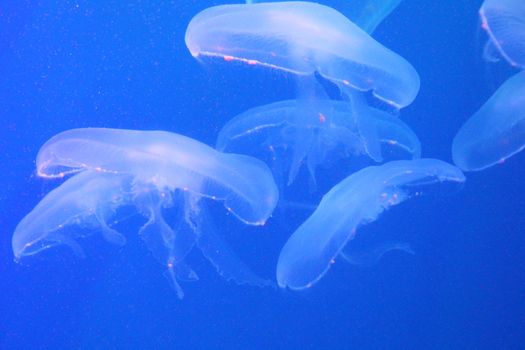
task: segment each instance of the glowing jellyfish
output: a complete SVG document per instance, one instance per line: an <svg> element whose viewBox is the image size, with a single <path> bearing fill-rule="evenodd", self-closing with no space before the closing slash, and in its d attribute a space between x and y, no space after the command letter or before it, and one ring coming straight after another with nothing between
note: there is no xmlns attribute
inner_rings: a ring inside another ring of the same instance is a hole
<svg viewBox="0 0 525 350"><path fill-rule="evenodd" d="M250 109L230 120L221 130L217 138L216 148L221 151L238 150L234 145L244 139L249 139L248 147L244 142L244 150L253 150L263 144L268 150L275 151L281 149L290 150L292 154L288 177L288 184L293 182L300 168L301 164L305 163L311 176L315 181L315 170L318 165L324 162L327 157L336 155L343 157L365 154L379 163L383 160L382 147L398 147L404 156L410 158L419 158L421 151L419 140L410 128L399 119L384 112L367 106L345 101L325 100L304 101L300 100L286 100Z"/></svg>
<svg viewBox="0 0 525 350"><path fill-rule="evenodd" d="M425 186L444 182L461 183L465 180L463 173L457 168L440 160L430 159L392 161L380 166L367 167L351 175L332 188L329 192L324 195L317 209L292 235L283 247L279 257L276 276L280 287L298 290L310 287L321 279L349 241L353 239L359 226L376 220L381 213L392 206L400 203L414 195Z"/></svg>
<svg viewBox="0 0 525 350"><path fill-rule="evenodd" d="M120 244L125 243L124 237L111 228L108 221L122 205L131 206L148 219L139 232L154 256L166 266L168 275L180 298L183 294L177 279L194 280L198 277L183 260L196 244L218 270L220 274L239 283L263 285L268 283L257 277L232 256L218 238L205 229L201 199L206 198L223 201L225 207L246 224L262 225L271 214L278 199L278 192L270 171L264 163L251 157L231 154L223 154L195 140L176 134L158 131L140 131L94 128L70 130L59 134L49 140L41 149L37 158L37 171L40 176L54 178L71 174L75 175L49 194L19 224L13 237L13 251L17 258L35 253L57 244L68 244L77 254L82 251L74 239L99 228L107 240ZM175 230L165 221L163 210L176 207Z"/></svg>
<svg viewBox="0 0 525 350"><path fill-rule="evenodd" d="M411 103L418 93L420 83L418 74L412 66L403 58L380 44L340 13L329 7L314 3L298 1L216 6L206 9L195 16L189 24L186 33L186 44L193 57L220 57L227 61L239 61L254 65L261 65L297 74L308 75L317 72L325 78L337 84L343 89L370 91L379 99L397 108L403 107Z"/></svg>
<svg viewBox="0 0 525 350"><path fill-rule="evenodd" d="M453 141L452 148L452 155L454 163L465 171L471 171L482 170L501 162L522 150L525 146L525 72L520 72L506 81L494 94L460 129Z"/></svg>
<svg viewBox="0 0 525 350"><path fill-rule="evenodd" d="M66 174L84 170L133 175L136 182L150 184L162 192L178 189L200 196L223 201L226 208L245 223L258 225L263 224L271 214L278 199L278 192L270 171L264 163L254 158L242 155L221 153L202 143L182 135L161 131L143 131L97 128L85 128L68 130L53 137L43 145L37 156L37 172L39 176L51 178L62 177Z"/></svg>
<svg viewBox="0 0 525 350"><path fill-rule="evenodd" d="M29 256L59 244L67 244L79 255L83 255L82 249L75 239L99 231L107 241L122 246L126 241L125 237L110 227L109 222L114 215L116 209L130 202L131 177L87 171L69 179L63 184L49 193L44 198L17 226L12 239L12 247L15 258L19 259L25 256ZM72 231L70 226L77 226Z"/></svg>
<svg viewBox="0 0 525 350"><path fill-rule="evenodd" d="M525 68L525 2L522 0L485 0L480 9L480 16L482 23L482 27L487 31L489 38L485 48L484 56L491 61L495 60L494 52L498 52L510 65L521 68Z"/></svg>

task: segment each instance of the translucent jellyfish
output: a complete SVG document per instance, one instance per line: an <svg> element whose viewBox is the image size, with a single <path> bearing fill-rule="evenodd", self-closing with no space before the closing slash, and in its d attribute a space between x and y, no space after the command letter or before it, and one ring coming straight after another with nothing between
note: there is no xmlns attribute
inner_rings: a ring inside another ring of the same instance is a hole
<svg viewBox="0 0 525 350"><path fill-rule="evenodd" d="M108 222L113 216L116 209L130 202L131 176L107 174L87 171L69 179L59 187L47 194L44 198L17 226L12 239L12 247L14 255L17 259L34 254L59 244L67 244L79 255L83 255L82 249L75 239L79 237L99 231L106 240L114 244L123 245L126 241L125 237L110 227ZM82 224L82 230L77 226Z"/></svg>
<svg viewBox="0 0 525 350"><path fill-rule="evenodd" d="M420 83L418 74L406 60L380 44L340 13L329 7L314 3L297 1L215 6L207 9L196 15L189 24L186 33L186 44L193 57L220 57L227 61L239 61L254 65L261 65L297 74L308 75L317 72L323 77L335 83L345 90L371 91L379 99L397 108L403 107L411 103L418 93Z"/></svg>
<svg viewBox="0 0 525 350"><path fill-rule="evenodd" d="M521 0L485 0L482 5L479 12L482 23L482 27L487 31L489 38L484 51L484 56L493 62L495 57L494 53L497 52L511 65L522 69L525 68L525 2Z"/></svg>
<svg viewBox="0 0 525 350"><path fill-rule="evenodd" d="M167 273L180 298L183 294L177 280L196 280L198 275L183 261L195 244L218 270L220 274L239 283L263 285L268 283L253 274L225 248L223 243L204 227L207 223L204 217L202 198L209 198L222 201L228 210L245 223L256 225L263 224L271 214L278 199L278 192L270 171L263 162L247 156L221 153L195 140L176 134L158 131L139 131L95 128L69 130L57 135L48 141L41 149L37 157L37 173L44 177L62 177L70 173L80 172L45 197L42 201L18 226L13 238L13 249L16 257L32 254L54 245L64 243L72 247L77 253L81 251L74 238L86 230L100 228L107 239L117 243L124 243L123 236L110 228L106 221L121 205L130 205L148 219L139 232L153 254L158 259L167 267ZM164 219L163 210L175 207L176 212L171 227Z"/></svg>
<svg viewBox="0 0 525 350"><path fill-rule="evenodd" d="M288 150L292 153L288 176L288 185L293 182L302 164L305 163L313 180L315 181L315 168L329 156L347 157L352 154L357 155L365 154L379 163L383 160L382 145L398 147L404 156L411 158L419 158L421 150L418 138L408 126L399 119L385 112L361 104L356 101L315 100L311 101L297 100L286 100L250 109L237 116L228 122L219 133L216 148L221 151L235 149L235 143L247 138L271 151ZM253 146L244 148L254 150Z"/></svg>
<svg viewBox="0 0 525 350"><path fill-rule="evenodd" d="M457 168L440 160L430 159L392 161L380 166L367 167L351 175L331 189L322 199L317 209L292 235L284 246L280 254L277 267L277 281L280 287L298 290L312 286L324 275L349 241L353 239L359 226L376 220L381 213L392 206L420 193L419 191L430 185L443 182L462 183L465 179L463 173Z"/></svg>
<svg viewBox="0 0 525 350"><path fill-rule="evenodd" d="M452 155L454 163L465 171L471 171L482 170L501 162L522 150L525 146L525 72L520 72L506 81L494 94L460 129L452 142Z"/></svg>
<svg viewBox="0 0 525 350"><path fill-rule="evenodd" d="M226 208L245 223L258 225L263 224L271 214L278 199L278 192L270 170L263 162L248 156L232 154L223 154L204 144L182 135L161 131L143 131L95 128L68 130L53 137L43 145L37 156L37 172L39 176L51 178L62 177L66 174L84 170L133 175L135 182L151 184L161 193L179 189L201 196L223 201Z"/></svg>

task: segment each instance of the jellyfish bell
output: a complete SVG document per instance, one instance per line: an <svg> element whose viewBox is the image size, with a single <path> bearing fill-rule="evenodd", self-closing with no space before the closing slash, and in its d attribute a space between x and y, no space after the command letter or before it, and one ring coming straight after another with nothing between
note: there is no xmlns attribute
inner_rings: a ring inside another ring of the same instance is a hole
<svg viewBox="0 0 525 350"><path fill-rule="evenodd" d="M244 145L243 149L253 151L262 145L272 153L281 149L291 153L288 169L288 185L294 181L302 164L306 165L311 178L315 182L315 169L330 157L345 157L365 155L377 162L382 162L386 151L395 148L401 150L397 154L402 158L419 158L421 153L419 140L413 131L399 119L385 112L370 107L355 100L351 102L324 99L307 101L297 99L281 101L249 109L232 119L220 130L215 147L222 151L238 151L237 143ZM248 144L242 141L248 139Z"/></svg>
<svg viewBox="0 0 525 350"><path fill-rule="evenodd" d="M215 6L206 9L195 16L188 25L185 38L186 44L193 57L218 57L228 61L238 61L253 65L260 65L300 75L310 75L317 72L325 78L335 83L343 90L347 89L365 91L371 91L375 97L397 108L405 107L413 101L419 90L419 76L413 67L403 58L380 44L340 13L329 7L315 3L297 1Z"/></svg>
<svg viewBox="0 0 525 350"><path fill-rule="evenodd" d="M485 169L501 162L522 150L525 146L525 70L506 80L498 89L473 116L468 119L455 136L452 145L452 155L454 163L464 171L476 171Z"/></svg>
<svg viewBox="0 0 525 350"><path fill-rule="evenodd" d="M124 175L112 175L90 171L86 171L69 179L60 186L49 193L17 226L12 238L12 247L14 255L17 260L27 256L33 255L59 244L66 244L79 256L83 255L82 249L75 239L80 236L100 232L107 241L122 246L126 241L124 236L110 227L109 222L117 209L130 201L130 194L131 178ZM72 226L77 226L75 230L66 233Z"/></svg>
<svg viewBox="0 0 525 350"><path fill-rule="evenodd" d="M200 142L182 135L161 131L145 131L99 128L82 128L65 131L53 137L42 146L37 156L37 173L43 177L62 177L66 174L86 170L118 174L132 175L136 182L152 184L161 193L178 189L191 192L197 195L223 201L225 207L245 223L260 225L264 223L271 214L278 199L278 192L270 170L263 162L248 156L232 154L223 154Z"/></svg>
<svg viewBox="0 0 525 350"><path fill-rule="evenodd" d="M525 2L521 0L485 0L482 5L479 11L482 27L487 33L489 38L484 50L484 57L491 61L495 61L497 56L496 52L508 62L511 66L523 69L525 68Z"/></svg>
<svg viewBox="0 0 525 350"><path fill-rule="evenodd" d="M388 162L380 166L367 167L351 175L336 185L324 195L316 210L291 236L282 248L277 265L276 276L279 287L297 290L309 288L321 279L348 243L356 236L359 226L375 221L382 212L419 193L420 190L429 186L446 182L459 184L465 181L464 175L457 167L436 159L415 159Z"/></svg>

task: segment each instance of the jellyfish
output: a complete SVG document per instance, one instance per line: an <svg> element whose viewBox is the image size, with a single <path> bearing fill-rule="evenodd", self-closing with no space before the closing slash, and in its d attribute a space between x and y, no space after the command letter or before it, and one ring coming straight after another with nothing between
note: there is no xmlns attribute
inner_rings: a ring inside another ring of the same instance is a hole
<svg viewBox="0 0 525 350"><path fill-rule="evenodd" d="M71 178L45 196L39 204L27 215L23 218L16 228L12 240L12 247L15 258L20 259L25 256L33 255L59 244L67 244L78 255L84 255L83 250L74 238L91 234L98 230L107 241L120 246L125 244L126 240L124 236L110 227L110 221L118 208L130 202L131 177L124 175L117 175L86 171ZM70 226L79 226L83 227L72 230Z"/></svg>
<svg viewBox="0 0 525 350"><path fill-rule="evenodd" d="M300 75L311 75L316 72L324 78L336 84L343 90L371 91L376 98L398 109L409 105L417 95L420 83L418 74L412 66L403 58L380 44L340 13L329 7L315 3L296 1L215 6L202 11L191 20L187 28L185 40L190 53L195 57L218 57L228 61L238 61L253 65L260 65Z"/></svg>
<svg viewBox="0 0 525 350"><path fill-rule="evenodd" d="M341 12L345 14L351 21L367 33L373 33L377 26L400 4L401 0L342 0L341 8ZM260 2L272 2L283 1L281 0L271 0L273 1L266 0L262 1L246 0L247 5Z"/></svg>
<svg viewBox="0 0 525 350"><path fill-rule="evenodd" d="M496 52L507 61L510 65L521 69L525 68L525 2L521 0L485 0L482 5L479 11L483 29L485 29L489 37L484 50L484 56L491 61L495 60Z"/></svg>
<svg viewBox="0 0 525 350"><path fill-rule="evenodd" d="M463 183L465 178L461 170L452 165L436 159L394 160L379 166L367 167L351 175L332 188L329 192L324 195L317 209L292 235L282 249L278 260L276 276L279 287L299 290L307 288L319 281L345 247L355 236L359 226L376 220L381 213L394 205L399 204L409 198L419 194L421 190L433 184L448 182L452 184Z"/></svg>
<svg viewBox="0 0 525 350"><path fill-rule="evenodd" d="M119 207L126 205L133 207L148 220L141 228L139 232L154 256L166 266L166 272L179 297L184 296L178 280L197 280L197 274L184 262L185 258L194 246L198 247L222 275L239 283L265 285L269 283L254 274L234 256L230 254L218 237L207 231L202 199L207 198L221 201L228 210L243 222L253 225L262 225L272 213L278 199L278 191L270 171L264 163L251 157L232 154L223 154L197 141L181 135L159 131L141 131L95 128L69 130L55 136L43 145L37 157L37 174L47 178L60 178L73 173L73 176L46 196L37 206L18 226L13 237L13 250L16 257L30 255L52 246L64 243L81 255L81 249L75 238L95 229L101 229L105 239L122 245L126 240L106 223ZM163 211L176 206L175 225L168 224L164 218Z"/></svg>
<svg viewBox="0 0 525 350"><path fill-rule="evenodd" d="M454 163L464 171L473 171L482 170L502 162L506 159L519 152L525 147L525 70L506 80L488 100L459 130L452 143L452 155Z"/></svg>
<svg viewBox="0 0 525 350"><path fill-rule="evenodd" d="M199 196L223 201L225 207L244 223L261 226L271 214L278 198L278 192L270 170L264 163L252 157L233 154L223 154L204 144L182 135L161 131L143 131L101 128L82 128L65 131L53 137L43 145L38 154L36 163L38 176L49 178L60 178L68 174L90 169L101 172L133 175L136 182L152 184L160 192L172 191L176 189L184 190Z"/></svg>
<svg viewBox="0 0 525 350"><path fill-rule="evenodd" d="M383 162L382 145L398 147L404 156L410 158L419 158L421 151L419 140L410 128L398 118L380 110L353 102L324 99L308 101L300 100L286 100L250 109L233 118L220 131L217 139L216 148L221 151L228 151L235 148L235 143L247 138L256 140L267 149L275 152L279 149L290 150L292 154L288 175L288 185L294 181L302 164L305 163L315 184L315 168L325 161L328 156L338 155L344 157L351 155L367 155L375 161ZM255 147L244 147L251 149Z"/></svg>

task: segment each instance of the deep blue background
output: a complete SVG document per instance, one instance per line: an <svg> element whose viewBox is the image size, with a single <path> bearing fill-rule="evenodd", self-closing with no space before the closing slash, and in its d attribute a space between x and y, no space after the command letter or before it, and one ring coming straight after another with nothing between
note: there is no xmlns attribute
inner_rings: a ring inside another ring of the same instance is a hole
<svg viewBox="0 0 525 350"><path fill-rule="evenodd" d="M121 225L130 242L121 249L110 246L95 236L83 244L89 256L80 260L65 249L50 250L21 265L14 263L10 244L15 225L56 183L34 177L34 160L39 147L52 135L70 128L93 126L141 129L161 129L182 133L211 144L221 126L234 115L250 107L293 96L294 78L264 69L242 66L201 65L188 54L184 42L184 29L193 15L217 1L72 1L17 1L0 1L0 349L112 349L117 348L250 349L523 349L525 345L525 257L524 154L517 155L503 165L478 173L469 173L463 190L453 195L416 198L390 210L377 222L361 229L358 234L409 240L417 255L389 254L377 265L366 269L337 264L315 288L302 293L239 286L223 281L197 251L189 258L202 280L183 285L187 298L179 301L162 275L162 267L153 259L136 234L141 219L135 217ZM420 135L424 156L450 160L450 142L460 126L512 72L502 64L487 64L480 58L485 39L477 17L480 0L406 0L377 30L374 37L412 62L423 82L418 98L400 116ZM220 206L212 209L219 233L227 239L241 258L263 276L272 277L280 248L306 213L278 212L264 229L249 228L222 216ZM336 180L347 174L327 173Z"/></svg>

